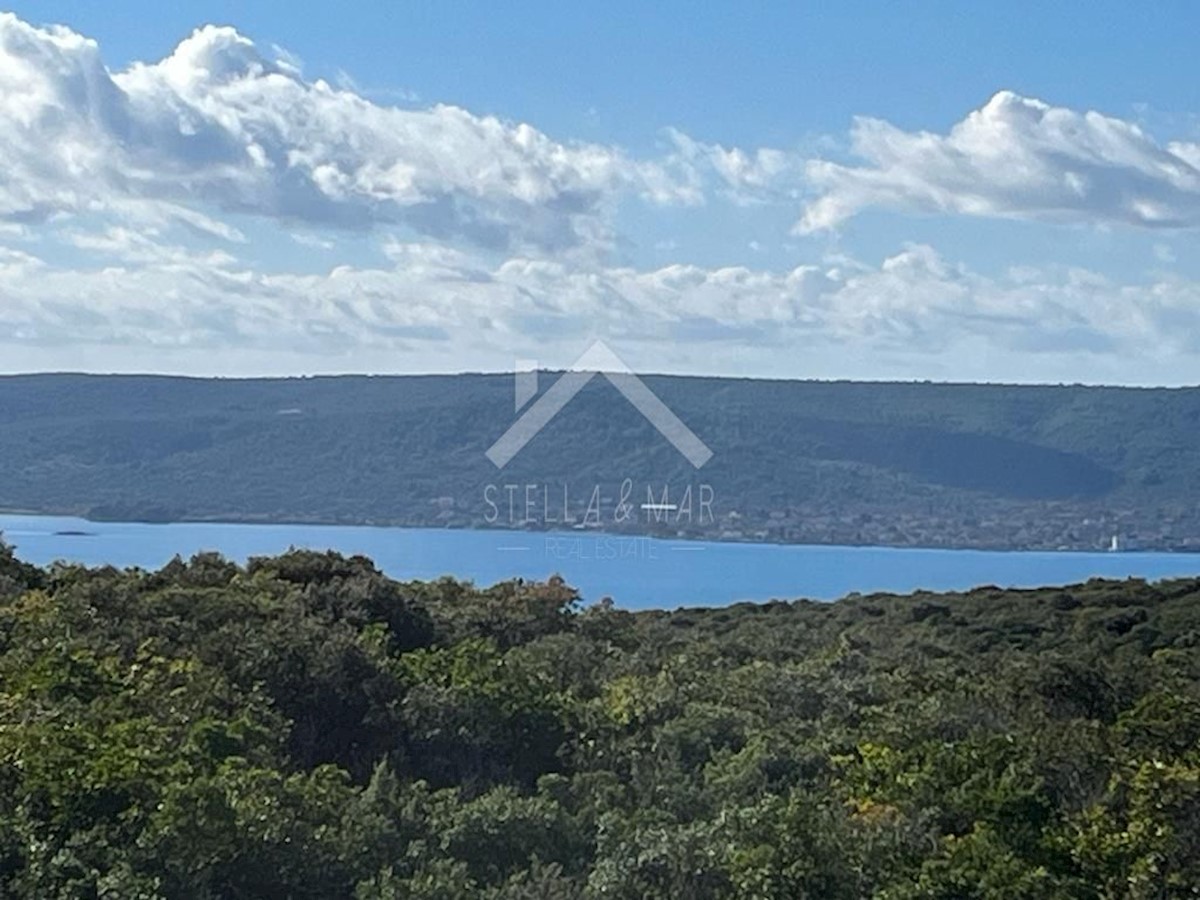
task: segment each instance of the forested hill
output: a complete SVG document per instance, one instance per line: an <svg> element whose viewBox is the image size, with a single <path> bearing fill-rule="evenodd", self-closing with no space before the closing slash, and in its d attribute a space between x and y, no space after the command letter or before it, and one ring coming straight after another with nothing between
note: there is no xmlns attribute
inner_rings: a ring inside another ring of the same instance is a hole
<svg viewBox="0 0 1200 900"><path fill-rule="evenodd" d="M1200 390L765 381L656 376L646 382L713 451L712 460L696 472L604 378L597 378L500 472L484 454L514 421L513 379L506 375L225 380L122 376L39 375L0 378L0 508L82 514L105 518L275 520L426 525L552 527L565 489L577 520L596 486L604 492L603 526L693 536L791 541L949 546L1102 548L1117 534L1124 547L1200 548ZM714 520L614 521L608 506L628 478L639 502L669 486L673 502L689 487L711 486ZM489 484L501 493L513 484L517 503L485 503ZM524 505L526 486L546 487L551 499ZM557 376L541 374L543 392Z"/></svg>
<svg viewBox="0 0 1200 900"><path fill-rule="evenodd" d="M581 610L565 584L397 583L364 559L300 552L238 566L212 555L174 562L157 572L26 567L0 547L0 896L16 900L62 898L529 900L859 899L1191 898L1200 885L1200 582L1096 582L1064 588L732 606L728 608L631 613L600 605Z"/></svg>

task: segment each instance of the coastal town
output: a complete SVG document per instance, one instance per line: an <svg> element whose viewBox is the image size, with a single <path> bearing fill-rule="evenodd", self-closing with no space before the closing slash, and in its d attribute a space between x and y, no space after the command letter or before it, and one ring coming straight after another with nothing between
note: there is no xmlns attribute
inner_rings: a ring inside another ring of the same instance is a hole
<svg viewBox="0 0 1200 900"><path fill-rule="evenodd" d="M981 497L970 505L947 502L934 509L853 509L815 502L769 508L723 509L717 501L710 516L680 520L641 512L623 521L617 519L562 521L537 517L511 519L488 517L469 502L443 496L433 503L429 518L402 523L410 525L483 528L496 527L530 531L589 530L685 539L828 545L949 548L964 549L1114 552L1150 551L1165 552L1200 552L1200 515L1181 506L1146 509L1110 504L1059 501L1035 503Z"/></svg>

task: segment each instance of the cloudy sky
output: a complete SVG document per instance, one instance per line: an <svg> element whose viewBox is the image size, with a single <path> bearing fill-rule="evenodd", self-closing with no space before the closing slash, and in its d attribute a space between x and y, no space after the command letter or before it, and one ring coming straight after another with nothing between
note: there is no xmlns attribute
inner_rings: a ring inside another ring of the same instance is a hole
<svg viewBox="0 0 1200 900"><path fill-rule="evenodd" d="M838 4L836 13L777 3L702 11L699 5L609 3L521 5L519 13L480 3L376 4L365 12L306 2L244 11L231 3L25 3L0 16L0 371L89 370L229 375L506 370L517 357L564 367L600 337L637 370L789 377L1187 384L1200 382L1200 111L1193 52L1200 11L1190 4L1001 5L982 13L965 4Z"/></svg>

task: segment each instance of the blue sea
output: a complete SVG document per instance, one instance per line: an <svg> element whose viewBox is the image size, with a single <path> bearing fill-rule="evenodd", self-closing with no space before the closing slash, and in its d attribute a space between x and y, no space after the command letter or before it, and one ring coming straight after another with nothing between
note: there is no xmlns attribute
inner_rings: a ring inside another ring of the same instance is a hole
<svg viewBox="0 0 1200 900"><path fill-rule="evenodd" d="M485 585L511 578L542 579L557 573L578 589L587 603L609 596L622 608L634 609L724 605L735 601L803 598L830 600L852 593L963 590L978 586L1027 587L1080 582L1092 577L1156 579L1200 575L1199 554L1137 553L1015 552L672 541L577 532L552 534L515 531L422 529L297 525L99 523L68 517L0 515L0 531L23 559L41 565L60 559L92 565L157 568L174 557L214 550L238 562L299 547L370 556L384 572L397 579L430 579L447 575Z"/></svg>

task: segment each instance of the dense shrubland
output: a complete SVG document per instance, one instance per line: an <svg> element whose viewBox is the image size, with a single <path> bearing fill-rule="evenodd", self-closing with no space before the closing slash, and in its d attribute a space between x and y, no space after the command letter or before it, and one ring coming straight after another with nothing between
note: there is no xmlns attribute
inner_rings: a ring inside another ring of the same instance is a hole
<svg viewBox="0 0 1200 900"><path fill-rule="evenodd" d="M633 614L603 604L584 608L563 583L400 583L387 579L367 559L299 552L238 566L212 555L174 562L158 572L27 566L0 551L0 896L21 898L538 898L1183 897L1200 891L1200 581L1095 583L1061 589L849 598L834 604L800 602Z"/></svg>

